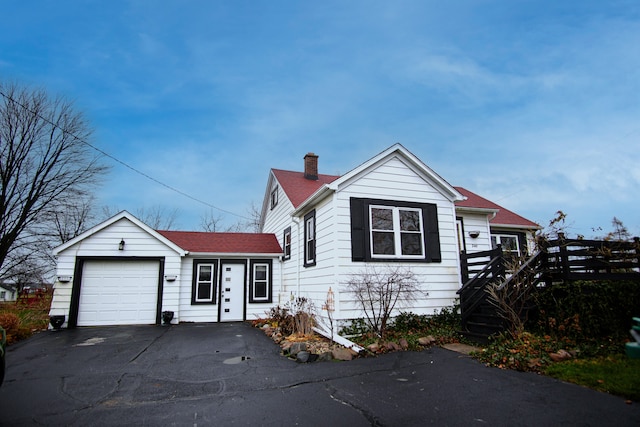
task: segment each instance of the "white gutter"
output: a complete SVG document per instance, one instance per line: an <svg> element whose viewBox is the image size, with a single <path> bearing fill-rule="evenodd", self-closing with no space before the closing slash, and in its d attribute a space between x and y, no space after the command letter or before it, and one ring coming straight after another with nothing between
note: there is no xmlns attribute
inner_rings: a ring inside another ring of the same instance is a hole
<svg viewBox="0 0 640 427"><path fill-rule="evenodd" d="M301 224L300 218L292 215L292 219L296 225L297 230L296 243L297 241L296 258L296 274L297 294L298 298L300 295L300 257L301 241L305 238L300 236L300 222ZM304 242L301 243L304 244Z"/></svg>
<svg viewBox="0 0 640 427"><path fill-rule="evenodd" d="M222 253L200 252L187 252L188 255L195 256L199 256L222 257L239 257L243 258L252 257L268 257L272 258L275 257L279 257L283 254L281 252L277 253L248 253L244 252L234 253Z"/></svg>

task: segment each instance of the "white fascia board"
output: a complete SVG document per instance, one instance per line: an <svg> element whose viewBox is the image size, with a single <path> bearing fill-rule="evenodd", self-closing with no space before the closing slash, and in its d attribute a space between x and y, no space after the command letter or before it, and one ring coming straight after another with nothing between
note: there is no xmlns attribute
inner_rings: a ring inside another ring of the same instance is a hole
<svg viewBox="0 0 640 427"><path fill-rule="evenodd" d="M197 257L202 257L225 258L233 257L236 258L278 258L283 255L282 252L276 253L245 253L247 252L231 253L199 252L190 252L188 256Z"/></svg>
<svg viewBox="0 0 640 427"><path fill-rule="evenodd" d="M526 226L522 225L506 224L502 224L490 223L490 227L493 228L500 228L518 230L524 231L541 230L542 228L541 226L531 227Z"/></svg>
<svg viewBox="0 0 640 427"><path fill-rule="evenodd" d="M305 212L309 206L314 204L319 201L323 199L335 191L330 185L324 184L294 210L291 214L292 218L293 217L301 216L303 212Z"/></svg>
<svg viewBox="0 0 640 427"><path fill-rule="evenodd" d="M145 224L127 211L124 210L103 222L82 233L74 238L57 247L52 250L52 254L56 256L61 252L117 222L125 218L143 230L162 243L176 252L181 256L185 255L186 251Z"/></svg>
<svg viewBox="0 0 640 427"><path fill-rule="evenodd" d="M269 177L268 178L264 196L263 199L260 217L259 222L259 230L262 230L268 209L268 204L270 197L270 190L273 185L273 181L277 181L274 174L272 168L269 173Z"/></svg>
<svg viewBox="0 0 640 427"><path fill-rule="evenodd" d="M456 212L463 212L479 214L493 214L494 217L499 211L499 209L487 208L462 207L455 206L457 207L455 207Z"/></svg>
<svg viewBox="0 0 640 427"><path fill-rule="evenodd" d="M398 155L401 161L402 161L415 172L437 189L452 202L466 200L466 197L459 193L455 188L412 153L399 143L397 143L358 166L331 183L329 187L337 191L339 187L344 186L359 176L374 168L379 164L394 155Z"/></svg>

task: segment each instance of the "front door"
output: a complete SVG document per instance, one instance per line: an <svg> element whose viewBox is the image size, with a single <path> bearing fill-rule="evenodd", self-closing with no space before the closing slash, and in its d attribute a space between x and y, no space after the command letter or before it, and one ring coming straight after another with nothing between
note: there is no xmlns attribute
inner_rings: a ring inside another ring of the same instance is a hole
<svg viewBox="0 0 640 427"><path fill-rule="evenodd" d="M245 281L245 263L226 263L222 262L221 273L220 321L240 321L244 320Z"/></svg>

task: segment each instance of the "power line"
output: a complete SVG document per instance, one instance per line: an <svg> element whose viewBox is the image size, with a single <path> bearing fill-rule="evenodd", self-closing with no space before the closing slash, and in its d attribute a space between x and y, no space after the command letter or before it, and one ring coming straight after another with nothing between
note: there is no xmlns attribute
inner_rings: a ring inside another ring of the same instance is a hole
<svg viewBox="0 0 640 427"><path fill-rule="evenodd" d="M132 171L167 189L206 206L246 220L252 220L249 218L235 213L211 204L165 183L134 167L79 137L72 132L66 130L37 112L30 109L25 105L0 90L0 95L19 106L30 113L35 115L52 126L70 135L76 140L88 146L94 150L127 168Z"/></svg>

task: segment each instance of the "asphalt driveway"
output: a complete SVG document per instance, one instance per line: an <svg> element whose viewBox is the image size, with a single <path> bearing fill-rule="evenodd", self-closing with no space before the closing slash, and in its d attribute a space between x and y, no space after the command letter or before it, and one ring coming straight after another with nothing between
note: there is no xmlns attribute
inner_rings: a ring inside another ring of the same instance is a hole
<svg viewBox="0 0 640 427"><path fill-rule="evenodd" d="M242 323L197 325L83 328L40 333L31 339L9 348L5 383L0 389L0 425L175 425L194 426L217 425L328 425L341 426L484 425L499 426L585 425L640 426L640 403L626 404L623 399L537 375L488 368L468 357L440 348L419 352L402 352L345 362L298 364L279 355L279 349L260 331Z"/></svg>

